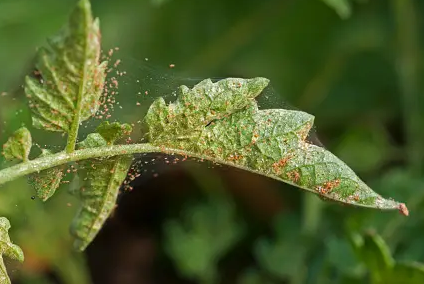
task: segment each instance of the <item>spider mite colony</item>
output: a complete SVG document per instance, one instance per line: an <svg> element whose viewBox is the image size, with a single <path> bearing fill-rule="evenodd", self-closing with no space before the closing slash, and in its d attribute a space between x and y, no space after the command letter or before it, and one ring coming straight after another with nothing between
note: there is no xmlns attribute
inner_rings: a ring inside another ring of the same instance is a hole
<svg viewBox="0 0 424 284"><path fill-rule="evenodd" d="M315 118L306 112L283 109L259 109L256 99L269 84L269 80L261 77L249 79L229 78L214 82L209 79L203 80L191 88L183 85L176 90L176 100L167 104L161 96L153 102L144 118L140 117L138 125L107 121L112 117L119 85L118 79L126 73L117 71L119 60L109 65L114 49L101 56L99 20L92 18L89 0L81 0L71 15L68 25L44 47L39 49L37 55L36 71L25 79L25 88L34 127L46 131L62 132L67 138L66 147L60 151L53 151L39 146L41 153L34 159L29 158L33 143L30 131L24 127L16 131L3 146L3 154L6 159L18 163L0 171L0 184L27 175L39 199L47 201L61 184L68 182L63 179L68 174L76 178L69 186L80 201L80 207L71 226L71 232L75 239L75 248L81 252L90 244L114 209L119 190L123 186L129 188L129 182L140 175L137 165L133 165L133 153L160 152L179 155L201 159L232 166L282 181L332 200L352 205L381 209L396 209L405 215L409 215L405 205L389 199L385 199L370 189L347 165L326 149L310 143L307 139ZM22 249L11 243L8 234L11 225L6 218L0 218L0 234L2 242L2 254L23 261ZM78 134L81 123L90 119L97 119L103 121L95 131L78 142ZM145 136L142 141L135 141L129 137L134 127L143 127ZM1 260L0 283L11 283ZM174 68L176 64L170 64L168 68Z"/></svg>

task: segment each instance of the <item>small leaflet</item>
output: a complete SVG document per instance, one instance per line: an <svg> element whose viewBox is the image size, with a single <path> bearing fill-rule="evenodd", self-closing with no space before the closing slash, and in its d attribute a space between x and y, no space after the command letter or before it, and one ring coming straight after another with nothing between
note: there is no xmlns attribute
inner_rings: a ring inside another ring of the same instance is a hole
<svg viewBox="0 0 424 284"><path fill-rule="evenodd" d="M24 260L24 255L22 249L18 246L12 243L10 239L8 231L11 227L10 223L8 219L4 217L0 217L0 253L1 251L0 258L0 284L10 284L11 282L6 270L6 268L3 259L3 255L11 259L18 260L16 261L23 262Z"/></svg>
<svg viewBox="0 0 424 284"><path fill-rule="evenodd" d="M19 160L24 162L28 161L28 157L32 146L32 140L31 135L28 129L23 127L13 133L13 134L3 146L3 154L6 160Z"/></svg>
<svg viewBox="0 0 424 284"><path fill-rule="evenodd" d="M383 209L396 209L406 216L408 211L405 205L389 199L385 199L371 189L342 161L326 149L309 143L306 138L314 122L314 116L301 111L282 109L268 109L260 110L255 99L270 82L264 78L245 79L229 78L214 83L209 79L201 82L191 89L185 86L179 87L179 96L175 102L167 105L162 98L157 99L151 106L144 120L147 126L149 142L157 146L184 150L214 161L232 165L288 183L319 195L324 198L352 205Z"/></svg>
<svg viewBox="0 0 424 284"><path fill-rule="evenodd" d="M126 136L130 134L132 130L131 126L128 124L121 124L117 122L109 123L111 122L106 121L104 122L103 122L98 126L96 131L102 136L107 143L108 144L113 144L114 142L122 137Z"/></svg>
<svg viewBox="0 0 424 284"><path fill-rule="evenodd" d="M60 166L52 168L40 172L29 175L29 182L34 188L36 192L37 197L43 201L47 201L56 191L59 186L62 179L64 175L64 166ZM42 149L42 154L38 157L46 157L44 156L53 155L51 151L46 149Z"/></svg>

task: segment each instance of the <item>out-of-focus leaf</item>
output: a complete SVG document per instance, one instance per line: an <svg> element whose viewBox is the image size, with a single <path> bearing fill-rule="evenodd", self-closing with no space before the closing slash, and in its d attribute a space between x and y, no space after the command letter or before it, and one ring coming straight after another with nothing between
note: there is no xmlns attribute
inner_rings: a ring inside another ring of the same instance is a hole
<svg viewBox="0 0 424 284"><path fill-rule="evenodd" d="M424 283L424 264L421 263L403 262L396 263L391 272L383 277L384 278L381 282L381 284L397 284L402 283L415 284L419 284Z"/></svg>
<svg viewBox="0 0 424 284"><path fill-rule="evenodd" d="M43 201L48 200L56 191L59 186L64 174L63 172L64 168L63 166L59 166L42 171L38 173L35 173L29 176L29 180L35 190L38 197ZM42 149L42 154L38 157L44 157L53 153L50 150Z"/></svg>
<svg viewBox="0 0 424 284"><path fill-rule="evenodd" d="M394 265L394 260L391 255L390 251L385 242L379 235L371 233L365 235L362 239L357 242L352 242L355 244L354 247L361 262L363 262L371 273L374 281L381 281L384 275L388 273Z"/></svg>
<svg viewBox="0 0 424 284"><path fill-rule="evenodd" d="M245 79L229 78L214 83L208 79L200 82L191 89L185 86L179 87L179 95L175 103L166 104L163 98L157 99L151 106L145 118L150 142L157 146L181 149L201 155L205 158L237 167L286 182L329 199L353 205L384 209L406 209L405 205L383 198L370 189L347 165L326 149L309 143L307 138L315 117L304 112L284 109L273 109L259 110L255 99L268 84L268 80L263 78Z"/></svg>
<svg viewBox="0 0 424 284"><path fill-rule="evenodd" d="M357 278L364 275L364 271L363 267L358 262L355 254L351 245L346 240L341 238L332 237L325 242L327 250L327 261L334 267L343 274L348 276Z"/></svg>
<svg viewBox="0 0 424 284"><path fill-rule="evenodd" d="M377 127L370 129L356 127L348 130L335 150L339 157L345 161L356 170L362 172L366 172L368 173L376 170L389 158L387 153L391 153L387 137L381 128ZM360 149L360 151L355 151L355 149Z"/></svg>
<svg viewBox="0 0 424 284"><path fill-rule="evenodd" d="M32 145L32 140L31 135L28 129L23 127L14 132L13 134L3 146L3 153L4 157L8 160L12 160L16 159L26 162L28 158Z"/></svg>
<svg viewBox="0 0 424 284"><path fill-rule="evenodd" d="M23 252L20 247L12 243L9 237L9 233L8 232L11 226L9 220L4 217L0 217L0 283L5 284L10 284L11 282L7 273L6 268L4 264L2 256L4 255L12 259L22 262L24 261L24 256Z"/></svg>
<svg viewBox="0 0 424 284"><path fill-rule="evenodd" d="M351 16L351 7L350 0L323 0L326 4L334 9L338 14L341 18L345 19Z"/></svg>
<svg viewBox="0 0 424 284"><path fill-rule="evenodd" d="M273 275L282 281L289 280L290 282L301 283L305 281L305 273L306 269L305 264L305 259L308 248L300 237L301 233L299 224L296 220L295 216L289 215L280 215L275 219L274 229L275 235L273 239L265 238L261 238L255 243L254 254L262 269Z"/></svg>
<svg viewBox="0 0 424 284"><path fill-rule="evenodd" d="M49 47L39 49L35 76L42 76L36 79L30 76L26 77L25 91L29 99L32 112L33 125L38 128L53 131L70 132L71 128L95 114L99 107L99 98L102 93L107 62L99 63L100 55L100 40L99 21L92 18L90 1L86 0L80 0L70 18L68 25L54 38L49 41Z"/></svg>
<svg viewBox="0 0 424 284"><path fill-rule="evenodd" d="M181 274L190 279L196 280L205 283L214 283L218 280L217 267L217 263L232 246L240 239L244 232L244 226L237 220L234 205L231 200L223 197L210 198L208 202L195 205L184 208L182 220L170 220L164 224L165 236L164 244L169 256L173 259Z"/></svg>
<svg viewBox="0 0 424 284"><path fill-rule="evenodd" d="M382 284L388 284L409 283L413 284L424 283L424 264L420 263L404 262L396 262L393 258L384 240L377 234L370 233L363 236L362 238L358 235L352 235L352 243L357 253L358 258L366 265L371 274L373 283Z"/></svg>

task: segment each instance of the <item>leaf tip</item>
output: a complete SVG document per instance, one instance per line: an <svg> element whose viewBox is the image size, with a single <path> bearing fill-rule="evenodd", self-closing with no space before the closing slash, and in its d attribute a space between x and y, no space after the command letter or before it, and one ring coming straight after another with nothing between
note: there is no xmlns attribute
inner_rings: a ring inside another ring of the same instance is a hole
<svg viewBox="0 0 424 284"><path fill-rule="evenodd" d="M400 203L398 207L400 213L405 216L409 216L409 211L407 207L404 203Z"/></svg>
<svg viewBox="0 0 424 284"><path fill-rule="evenodd" d="M269 79L262 77L258 77L250 79L249 80L250 86L249 90L253 98L259 95L268 85L270 81Z"/></svg>

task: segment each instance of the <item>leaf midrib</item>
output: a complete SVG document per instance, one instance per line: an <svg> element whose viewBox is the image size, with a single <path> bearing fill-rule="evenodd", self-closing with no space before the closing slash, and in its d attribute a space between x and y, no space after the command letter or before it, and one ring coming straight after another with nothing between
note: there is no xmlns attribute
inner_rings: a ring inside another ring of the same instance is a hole
<svg viewBox="0 0 424 284"><path fill-rule="evenodd" d="M88 58L89 32L86 26L87 31L85 35L84 50L84 54L83 58L84 58L83 68L80 80L80 84L78 90L77 99L77 103L74 112L74 118L69 132L68 133L68 141L66 147L66 152L71 153L75 151L76 142L77 140L79 127L82 108L82 99L85 92L85 86L87 82L87 76L86 76L88 64L87 56ZM87 20L88 23L88 19Z"/></svg>

